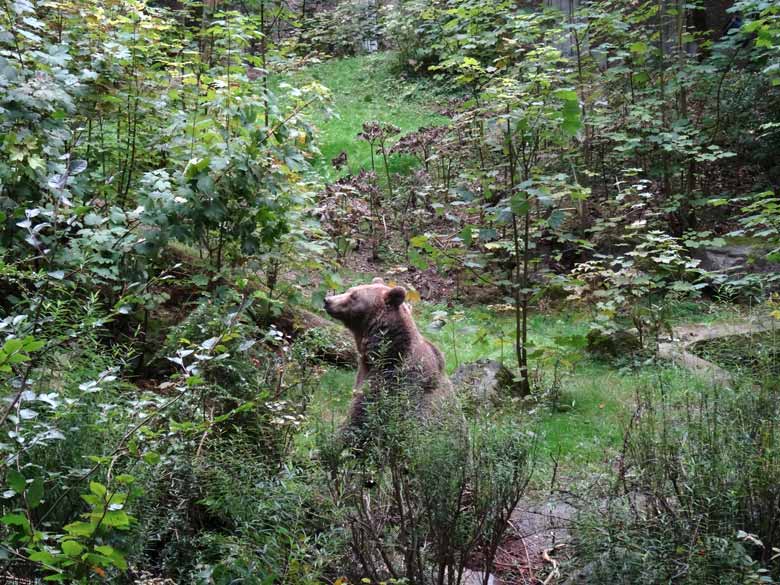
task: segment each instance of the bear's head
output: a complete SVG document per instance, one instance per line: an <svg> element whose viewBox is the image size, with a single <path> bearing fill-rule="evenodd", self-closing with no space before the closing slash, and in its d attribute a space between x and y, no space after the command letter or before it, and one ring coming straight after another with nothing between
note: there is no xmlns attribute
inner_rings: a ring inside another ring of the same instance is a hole
<svg viewBox="0 0 780 585"><path fill-rule="evenodd" d="M342 294L327 296L324 301L324 308L329 315L342 322L353 332L360 333L366 330L371 323L380 317L385 318L395 313L408 313L409 309L405 304L406 292L404 288L399 286L393 287L387 286L381 278L375 278L371 284L355 286Z"/></svg>

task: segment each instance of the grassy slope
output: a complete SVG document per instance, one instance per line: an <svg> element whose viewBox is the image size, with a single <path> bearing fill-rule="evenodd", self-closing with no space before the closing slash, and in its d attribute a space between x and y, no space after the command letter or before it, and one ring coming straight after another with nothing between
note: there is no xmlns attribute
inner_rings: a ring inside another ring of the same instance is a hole
<svg viewBox="0 0 780 585"><path fill-rule="evenodd" d="M313 112L310 119L321 129L320 146L322 157L316 163L317 168L324 179L330 182L345 174L371 168L371 153L367 142L357 139L357 135L362 129L363 122L373 120L395 124L405 133L416 130L421 127L446 123L448 119L435 113L436 102L441 99L427 82L401 80L393 72L393 55L388 53L379 54L328 61L296 73L289 81L293 85L316 80L332 90L333 100L331 107L333 115L329 116L324 112ZM403 172L415 163L410 157L394 157L390 162L391 172ZM348 155L348 167L339 172L330 165L330 160L345 150ZM375 157L378 171L383 171L380 157Z"/></svg>
<svg viewBox="0 0 780 585"><path fill-rule="evenodd" d="M446 121L433 111L438 96L430 86L399 80L392 71L392 56L380 54L326 62L297 73L291 82L298 83L315 78L332 89L334 118L316 112L312 119L320 129L322 157L317 166L324 179L331 181L348 171L337 173L330 165L329 160L344 150L348 152L350 172L370 167L370 152L366 143L355 138L364 121L374 119L397 124L404 132ZM622 429L631 417L635 392L642 384L664 384L673 392L681 392L697 383L687 372L663 365L647 365L638 370L620 369L586 359L563 377L563 398L569 410L555 412L543 405L535 408L536 431L541 435L540 450L546 462L553 456L560 459L569 471L601 461L621 445ZM513 321L511 315L477 307L445 307L422 303L415 310L419 328L445 352L450 373L459 364L482 358L504 359L509 366L513 365ZM347 411L355 372L330 368L321 379L320 391L311 404L312 419L325 424L336 424ZM530 336L535 344L544 344L556 336L586 333L588 320L585 316L573 314L542 314L531 317ZM731 311L690 302L677 308L674 319L679 322L711 322L729 318ZM428 327L436 310L446 310L450 315L446 326L438 330ZM403 172L412 164L410 159L392 162L392 171ZM361 282L361 275L345 274L345 282ZM525 424L529 416L522 411L517 419Z"/></svg>

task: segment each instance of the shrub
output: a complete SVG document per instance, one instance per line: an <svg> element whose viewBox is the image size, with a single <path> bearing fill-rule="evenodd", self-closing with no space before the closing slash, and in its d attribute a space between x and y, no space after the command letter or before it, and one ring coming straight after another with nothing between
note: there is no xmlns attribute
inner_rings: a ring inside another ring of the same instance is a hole
<svg viewBox="0 0 780 585"><path fill-rule="evenodd" d="M324 478L315 469L287 468L280 471L269 467L255 445L245 441L225 440L216 444L199 458L170 457L161 470L143 479L148 491L139 514L142 521L137 536L137 564L181 582L210 584L283 582L293 584L316 583L339 548L338 527L317 487L325 484Z"/></svg>
<svg viewBox="0 0 780 585"><path fill-rule="evenodd" d="M626 431L624 451L619 462L619 498L600 504L602 509L592 509L578 536L580 550L598 576L598 582L633 583L657 583L672 580L679 583L723 583L770 582L780 574L777 554L780 543L780 487L776 480L780 473L780 428L777 424L780 408L776 390L746 386L734 388L696 387L678 396L670 396L662 380L658 387L641 389L634 421Z"/></svg>
<svg viewBox="0 0 780 585"><path fill-rule="evenodd" d="M339 1L333 9L319 11L302 22L298 45L302 51L318 53L336 57L353 55L370 50L377 50L381 32L376 6L371 2Z"/></svg>
<svg viewBox="0 0 780 585"><path fill-rule="evenodd" d="M473 424L469 432L467 423L456 408L441 414L437 420L421 421L407 413L414 412L409 392L381 392L368 406L360 451L346 454L326 442L320 457L330 469L335 500L343 507L352 559L351 576L379 581L393 578L421 584L461 583L465 568L479 564L484 572L490 572L498 546L508 526L508 518L526 488L530 475L529 465L531 449L529 436L521 429L484 419ZM481 554L477 561L477 548Z"/></svg>

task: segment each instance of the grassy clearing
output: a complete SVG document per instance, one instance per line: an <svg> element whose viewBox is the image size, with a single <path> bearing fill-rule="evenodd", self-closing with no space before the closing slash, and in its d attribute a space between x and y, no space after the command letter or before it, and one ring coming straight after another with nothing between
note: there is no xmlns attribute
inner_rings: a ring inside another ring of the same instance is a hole
<svg viewBox="0 0 780 585"><path fill-rule="evenodd" d="M566 408L554 410L543 402L533 407L508 408L498 415L516 419L518 424L531 425L540 438L539 447L544 466L555 456L570 471L597 464L620 447L623 430L630 419L637 390L646 385L663 385L671 393L683 393L700 383L688 373L666 364L646 364L639 368L621 368L585 358L562 376L561 402ZM385 53L330 61L309 67L284 80L296 85L316 80L333 90L332 114L322 111L311 112L311 119L320 130L321 157L314 164L324 181L331 182L348 173L371 168L371 153L367 143L356 138L366 120L377 120L395 124L405 133L426 126L446 123L447 119L435 113L436 103L443 103L445 97L427 82L400 79L393 70L393 54ZM422 332L445 352L449 373L461 364L484 358L499 360L513 366L514 319L511 313L494 311L484 307L451 307L421 302L415 309L415 317ZM337 425L343 418L349 405L355 372L332 368L325 372L310 405L311 419L318 425ZM551 345L555 337L586 334L591 316L584 313L558 312L533 315L530 320L530 337L537 346ZM748 310L740 310L729 304L684 301L672 305L669 318L673 324L723 322L742 316ZM408 173L415 165L414 159L393 156L390 160L391 172ZM340 172L333 169L329 160L343 151L347 152L349 165ZM369 281L371 276L343 272L344 285ZM384 177L380 157L374 156L381 181ZM540 377L543 386L548 383L549 372ZM308 432L302 440L308 444L312 434Z"/></svg>
<svg viewBox="0 0 780 585"><path fill-rule="evenodd" d="M331 182L346 174L371 168L371 153L367 143L356 138L364 121L375 120L395 124L405 133L427 126L444 124L449 120L435 112L436 104L444 99L429 82L402 80L393 71L393 53L380 53L371 55L327 61L305 69L284 80L294 85L316 80L330 89L333 95L330 115L323 111L312 112L311 119L321 131L319 142L322 155L315 165L324 180ZM416 164L413 158L393 156L389 162L391 172L404 173ZM339 172L331 166L330 160L346 150L348 157L348 167ZM375 157L378 171L381 167L381 157Z"/></svg>
<svg viewBox="0 0 780 585"><path fill-rule="evenodd" d="M561 383L561 408L554 409L545 401L529 405L509 406L496 416L506 416L532 428L539 436L540 465L548 466L555 457L567 473L594 468L607 458L614 455L622 444L623 431L630 420L634 409L634 398L641 387L663 386L670 395L678 395L692 390L702 383L687 371L665 363L646 363L639 368L621 367L584 358L574 369L564 373ZM502 360L510 367L514 365L513 340L514 321L510 313L495 312L483 307L446 308L440 305L421 303L415 307L415 318L422 332L446 354L448 372L452 372L460 364L484 358ZM318 395L313 397L311 408L312 419L321 424L338 424L348 409L355 373L349 370L329 369L322 377ZM551 343L554 337L587 333L589 318L584 313L535 314L530 321L530 337L537 346ZM733 313L712 305L700 303L697 314L715 320L733 318ZM549 383L549 371L542 378L542 386ZM447 313L444 326L440 323L443 311Z"/></svg>

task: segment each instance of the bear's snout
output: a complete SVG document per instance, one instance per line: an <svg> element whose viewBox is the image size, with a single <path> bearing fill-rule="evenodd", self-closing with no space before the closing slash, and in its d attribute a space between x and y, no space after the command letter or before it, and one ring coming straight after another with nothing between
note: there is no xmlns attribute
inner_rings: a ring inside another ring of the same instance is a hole
<svg viewBox="0 0 780 585"><path fill-rule="evenodd" d="M338 304L338 299L334 296L329 296L324 298L323 305L324 309L329 315L333 316L336 311Z"/></svg>

